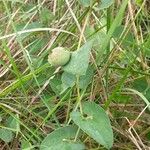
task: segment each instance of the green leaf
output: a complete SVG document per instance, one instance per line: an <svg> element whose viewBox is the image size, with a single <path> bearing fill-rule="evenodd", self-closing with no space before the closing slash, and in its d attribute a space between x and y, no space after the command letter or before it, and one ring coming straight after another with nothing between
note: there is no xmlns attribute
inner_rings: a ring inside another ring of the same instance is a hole
<svg viewBox="0 0 150 150"><path fill-rule="evenodd" d="M36 56L38 52L39 54L39 50L40 52L42 48L45 47L48 41L48 38L44 38L42 35L39 39L37 36L35 40L34 38L34 41L31 43L30 44L27 48L27 49L32 57L34 57L31 55L34 55L35 58L35 54ZM38 63L39 59L38 61L35 63Z"/></svg>
<svg viewBox="0 0 150 150"><path fill-rule="evenodd" d="M105 148L109 149L112 147L113 143L113 133L109 118L102 107L93 102L87 102L83 103L83 114L77 111L76 113L75 111L71 113L71 117L74 122L86 133L96 141L100 144L104 146Z"/></svg>
<svg viewBox="0 0 150 150"><path fill-rule="evenodd" d="M144 44L143 48L144 46L144 52L146 56L150 57L150 36L149 36Z"/></svg>
<svg viewBox="0 0 150 150"><path fill-rule="evenodd" d="M18 133L20 130L20 125L18 121L14 118L11 116L10 116L7 121L7 127L8 127L14 130ZM19 116L18 115L14 115L17 116L15 117L19 119Z"/></svg>
<svg viewBox="0 0 150 150"><path fill-rule="evenodd" d="M74 86L76 82L76 80L77 80L75 75L65 72L62 74L61 80L62 82L62 92L69 88ZM86 89L87 87L90 83L93 77L94 73L93 69L92 67L88 67L88 68L85 75L81 76L80 75L79 82L79 88L82 89Z"/></svg>
<svg viewBox="0 0 150 150"><path fill-rule="evenodd" d="M13 3L22 3L23 5L23 1L21 0L6 0Z"/></svg>
<svg viewBox="0 0 150 150"><path fill-rule="evenodd" d="M43 27L41 26L43 25L38 22L33 22L27 25L23 23L16 25L16 29L18 32L21 31L29 29L33 29ZM22 34L18 36L16 37L21 41L28 37L30 35L34 33L24 33L26 34Z"/></svg>
<svg viewBox="0 0 150 150"><path fill-rule="evenodd" d="M150 103L150 88L147 88L145 92L144 91L144 95L148 100Z"/></svg>
<svg viewBox="0 0 150 150"><path fill-rule="evenodd" d="M96 31L96 29L94 27L88 26L86 28L85 34L87 38L94 41L93 46L94 50L102 54L104 54L104 51L101 46L104 42L107 37L106 33L105 32L105 31L100 30Z"/></svg>
<svg viewBox="0 0 150 150"><path fill-rule="evenodd" d="M82 76L80 75L85 75L86 73L86 71L88 67L90 55L90 52L93 44L93 40L91 41L89 41L83 45L80 49L72 53L71 59L68 64L63 67L64 71L65 71L72 74Z"/></svg>
<svg viewBox="0 0 150 150"><path fill-rule="evenodd" d="M55 93L57 95L59 95L61 91L61 85L62 83L60 77L56 77L50 80L50 85L52 89Z"/></svg>
<svg viewBox="0 0 150 150"><path fill-rule="evenodd" d="M146 137L148 140L149 142L150 140L150 130L146 135Z"/></svg>
<svg viewBox="0 0 150 150"><path fill-rule="evenodd" d="M134 37L131 31L129 31L124 37L122 40L122 45L127 47L128 46L133 46L135 44ZM113 37L117 40L119 40L125 29L125 26L121 25L121 26L116 27L115 32L114 30Z"/></svg>
<svg viewBox="0 0 150 150"><path fill-rule="evenodd" d="M81 76L79 79L79 88L82 89L86 89L92 80L92 79L94 75L94 71L92 67L88 67L88 68L85 75Z"/></svg>
<svg viewBox="0 0 150 150"><path fill-rule="evenodd" d="M96 5L95 8L97 10L99 10L107 8L113 4L114 0L99 0L98 3L97 7ZM92 5L94 1L92 0L79 0L80 3L85 7L87 7L92 6Z"/></svg>
<svg viewBox="0 0 150 150"><path fill-rule="evenodd" d="M96 10L101 10L107 8L113 4L114 2L114 0L101 0L96 8Z"/></svg>
<svg viewBox="0 0 150 150"><path fill-rule="evenodd" d="M92 1L90 0L79 0L80 3L85 7L89 7L90 6Z"/></svg>
<svg viewBox="0 0 150 150"><path fill-rule="evenodd" d="M31 142L30 144L29 141L22 140L21 143L21 150L31 150L32 148Z"/></svg>
<svg viewBox="0 0 150 150"><path fill-rule="evenodd" d="M58 129L47 135L47 136L42 142L40 148L40 150L84 150L85 148L85 146L81 143L73 141L74 138L77 132L77 127L73 126L66 126L68 127L63 127Z"/></svg>
<svg viewBox="0 0 150 150"><path fill-rule="evenodd" d="M54 18L54 16L52 12L48 9L44 7L43 7L41 11L40 12L40 18L42 23L47 25L47 24L51 23Z"/></svg>
<svg viewBox="0 0 150 150"><path fill-rule="evenodd" d="M3 141L8 143L8 142L12 141L13 137L13 132L7 129L1 128L0 131L0 139L3 140Z"/></svg>
<svg viewBox="0 0 150 150"><path fill-rule="evenodd" d="M64 72L62 75L61 79L62 83L62 93L67 89L74 86L76 81L76 76L67 72Z"/></svg>
<svg viewBox="0 0 150 150"><path fill-rule="evenodd" d="M124 13L127 5L128 4L128 0L124 0L122 3L122 4L119 11L118 11L117 15L114 20L110 28L104 41L102 44L102 46L101 46L103 50L106 50L109 42L110 42L112 36L117 27L120 26L123 20ZM99 53L97 57L98 64L100 61L101 53Z"/></svg>
<svg viewBox="0 0 150 150"><path fill-rule="evenodd" d="M116 93L114 96L114 100L116 103L120 103L127 104L131 99L132 98L128 95L124 95L119 93Z"/></svg>
<svg viewBox="0 0 150 150"><path fill-rule="evenodd" d="M140 92L146 92L144 91L148 88L148 84L147 81L145 77L141 77L143 78L139 78L135 80L134 80L133 84L133 88Z"/></svg>
<svg viewBox="0 0 150 150"><path fill-rule="evenodd" d="M144 0L135 0L135 3L140 6L142 5L143 1Z"/></svg>

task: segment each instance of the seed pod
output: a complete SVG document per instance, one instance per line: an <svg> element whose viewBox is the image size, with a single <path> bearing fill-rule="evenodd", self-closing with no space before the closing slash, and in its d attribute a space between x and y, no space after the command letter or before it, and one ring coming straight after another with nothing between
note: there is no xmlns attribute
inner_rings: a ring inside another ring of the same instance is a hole
<svg viewBox="0 0 150 150"><path fill-rule="evenodd" d="M57 47L53 49L51 53L50 53L48 57L48 61L51 65L56 67L63 66L69 62L71 55L69 51L65 50L65 48L61 47Z"/></svg>

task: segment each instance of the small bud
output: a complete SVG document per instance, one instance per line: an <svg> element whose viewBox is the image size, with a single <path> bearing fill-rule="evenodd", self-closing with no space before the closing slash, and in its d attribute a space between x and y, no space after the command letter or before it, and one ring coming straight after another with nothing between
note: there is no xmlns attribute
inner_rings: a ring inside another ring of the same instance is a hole
<svg viewBox="0 0 150 150"><path fill-rule="evenodd" d="M51 53L50 53L48 57L48 61L52 66L57 67L66 65L69 61L71 56L71 53L68 51L64 49L66 48L60 47L56 47L58 48L54 48Z"/></svg>

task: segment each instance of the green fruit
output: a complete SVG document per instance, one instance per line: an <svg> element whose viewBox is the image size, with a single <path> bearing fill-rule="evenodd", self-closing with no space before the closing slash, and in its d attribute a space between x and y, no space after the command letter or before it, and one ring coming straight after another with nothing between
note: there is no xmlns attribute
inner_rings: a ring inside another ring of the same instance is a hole
<svg viewBox="0 0 150 150"><path fill-rule="evenodd" d="M48 61L51 65L56 67L63 66L69 62L71 55L69 51L65 50L65 48L61 47L56 47L58 48L54 48L52 51L52 53L50 53L48 57Z"/></svg>

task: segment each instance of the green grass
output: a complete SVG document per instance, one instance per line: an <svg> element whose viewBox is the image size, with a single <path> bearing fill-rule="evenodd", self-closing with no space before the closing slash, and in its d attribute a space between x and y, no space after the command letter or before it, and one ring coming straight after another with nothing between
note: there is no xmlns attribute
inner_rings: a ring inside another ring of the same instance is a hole
<svg viewBox="0 0 150 150"><path fill-rule="evenodd" d="M125 150L144 149L149 149L150 145L150 74L149 70L150 48L150 17L149 8L150 4L148 0L134 1L129 0L109 2L103 1L98 5L96 1L91 1L91 3L87 0L55 0L37 0L28 0L24 2L20 0L1 0L0 3L0 101L0 150L16 150L20 148L23 150L33 150L38 149L42 150L41 145L45 142L54 144L53 150L58 149L61 142L60 147L64 150L63 146L68 146L73 149L102 150L110 148L114 150L121 149ZM67 65L59 68L50 65L47 60L48 56L52 49L59 46L64 47L72 53L71 59ZM113 129L113 140L105 131ZM43 141L47 135L51 135L49 141ZM97 124L102 122L102 117L105 125ZM50 150L53 148L45 148L45 150ZM58 136L59 132L64 134ZM109 119L111 123L109 127ZM54 142L50 140L54 138ZM62 139L66 139L65 143ZM88 105L91 104L91 109ZM102 141L99 136L102 136Z"/></svg>

